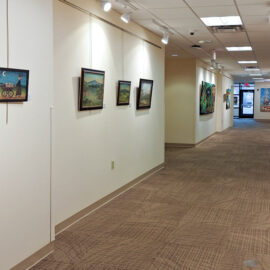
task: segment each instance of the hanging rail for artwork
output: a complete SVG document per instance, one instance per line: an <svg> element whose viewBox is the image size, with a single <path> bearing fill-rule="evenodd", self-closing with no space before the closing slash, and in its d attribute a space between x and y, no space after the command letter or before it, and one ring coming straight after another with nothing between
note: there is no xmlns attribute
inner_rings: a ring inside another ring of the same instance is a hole
<svg viewBox="0 0 270 270"><path fill-rule="evenodd" d="M129 31L121 27L106 20L94 14L89 11L78 6L66 0L58 0L58 1L63 3L86 14L92 17L99 19L99 20L104 22L122 31L140 39L149 44L160 49L162 49L162 47L141 37L140 36Z"/></svg>

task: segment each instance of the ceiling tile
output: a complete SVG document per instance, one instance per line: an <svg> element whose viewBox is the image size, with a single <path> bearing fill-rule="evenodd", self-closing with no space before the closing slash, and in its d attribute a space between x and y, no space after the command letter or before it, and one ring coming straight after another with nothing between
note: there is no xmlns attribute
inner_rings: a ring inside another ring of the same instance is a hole
<svg viewBox="0 0 270 270"><path fill-rule="evenodd" d="M209 7L197 7L193 8L199 17L213 17L230 16L237 16L239 15L236 8L233 6L213 6Z"/></svg>
<svg viewBox="0 0 270 270"><path fill-rule="evenodd" d="M171 19L188 18L193 18L195 17L193 13L192 12L189 8L170 8L166 9L152 9L152 13L153 12L161 19Z"/></svg>
<svg viewBox="0 0 270 270"><path fill-rule="evenodd" d="M192 7L208 7L217 6L234 5L233 0L225 0L221 1L217 0L186 0L187 3Z"/></svg>
<svg viewBox="0 0 270 270"><path fill-rule="evenodd" d="M186 4L181 0L137 0L134 2L136 2L148 8L166 8L170 7L171 8L186 7Z"/></svg>

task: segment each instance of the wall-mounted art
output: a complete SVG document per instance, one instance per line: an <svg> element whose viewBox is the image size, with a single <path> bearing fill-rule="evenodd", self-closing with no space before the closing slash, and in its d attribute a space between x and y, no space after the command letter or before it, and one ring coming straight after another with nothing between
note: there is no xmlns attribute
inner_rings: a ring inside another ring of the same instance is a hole
<svg viewBox="0 0 270 270"><path fill-rule="evenodd" d="M231 107L230 103L231 93L231 89L227 89L226 94L226 108L227 110L230 109L230 105Z"/></svg>
<svg viewBox="0 0 270 270"><path fill-rule="evenodd" d="M270 88L261 88L260 106L260 111L263 112L270 112Z"/></svg>
<svg viewBox="0 0 270 270"><path fill-rule="evenodd" d="M234 108L239 108L239 96L237 95L238 96L234 96Z"/></svg>
<svg viewBox="0 0 270 270"><path fill-rule="evenodd" d="M118 106L125 105L129 105L130 100L131 82L129 81L118 81L118 89L117 100L117 104Z"/></svg>
<svg viewBox="0 0 270 270"><path fill-rule="evenodd" d="M102 109L103 107L104 86L105 78L105 72L103 71L94 70L90 69L82 68L81 71L80 87L79 96L79 109L80 111L87 110Z"/></svg>
<svg viewBox="0 0 270 270"><path fill-rule="evenodd" d="M28 90L29 74L29 70L14 69L6 68L0 68L0 102L23 102L28 100Z"/></svg>
<svg viewBox="0 0 270 270"><path fill-rule="evenodd" d="M153 80L140 79L140 85L138 90L137 101L137 109L144 109L151 108L151 104L153 88Z"/></svg>
<svg viewBox="0 0 270 270"><path fill-rule="evenodd" d="M206 82L202 82L201 92L200 101L200 113L201 115L213 113L214 112L215 104L215 85Z"/></svg>

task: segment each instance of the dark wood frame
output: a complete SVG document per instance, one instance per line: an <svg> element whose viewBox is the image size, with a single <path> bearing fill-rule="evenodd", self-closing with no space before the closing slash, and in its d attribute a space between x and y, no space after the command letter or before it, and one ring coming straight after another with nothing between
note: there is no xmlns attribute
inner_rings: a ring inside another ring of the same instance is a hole
<svg viewBox="0 0 270 270"><path fill-rule="evenodd" d="M118 81L118 85L117 100L117 106L122 106L129 105L130 103L131 87L131 81L126 81L120 80ZM120 103L119 99L120 97L120 88L121 84L129 84L130 86L130 90L129 99L128 103Z"/></svg>
<svg viewBox="0 0 270 270"><path fill-rule="evenodd" d="M79 111L94 110L102 109L104 106L103 101L104 103L104 95L105 77L105 71L95 70L93 69L81 68L80 89L79 92ZM85 73L89 73L102 75L104 76L104 80L102 92L102 105L97 107L93 107L85 108L82 107L83 93L83 83L84 75Z"/></svg>
<svg viewBox="0 0 270 270"><path fill-rule="evenodd" d="M6 68L0 67L0 73L4 72L2 71L13 72L17 72L26 73L27 78L26 91L26 97L23 99L18 99L14 100L8 99L0 99L0 102L13 102L17 103L24 102L28 101L28 96L29 80L29 70L18 69L10 68Z"/></svg>
<svg viewBox="0 0 270 270"><path fill-rule="evenodd" d="M140 83L137 96L137 110L146 109L152 108L151 107L152 99L153 85L154 81L152 80L144 79L140 79ZM151 88L150 101L150 105L148 106L140 106L141 91L142 83L145 83L143 82L151 83Z"/></svg>

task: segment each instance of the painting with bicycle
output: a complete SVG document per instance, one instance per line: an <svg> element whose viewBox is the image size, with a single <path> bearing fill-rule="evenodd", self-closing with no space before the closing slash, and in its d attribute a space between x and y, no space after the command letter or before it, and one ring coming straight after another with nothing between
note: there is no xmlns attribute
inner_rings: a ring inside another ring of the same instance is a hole
<svg viewBox="0 0 270 270"><path fill-rule="evenodd" d="M27 101L28 99L28 88L29 74L29 70L14 69L6 68L0 68L0 102L20 102Z"/></svg>

